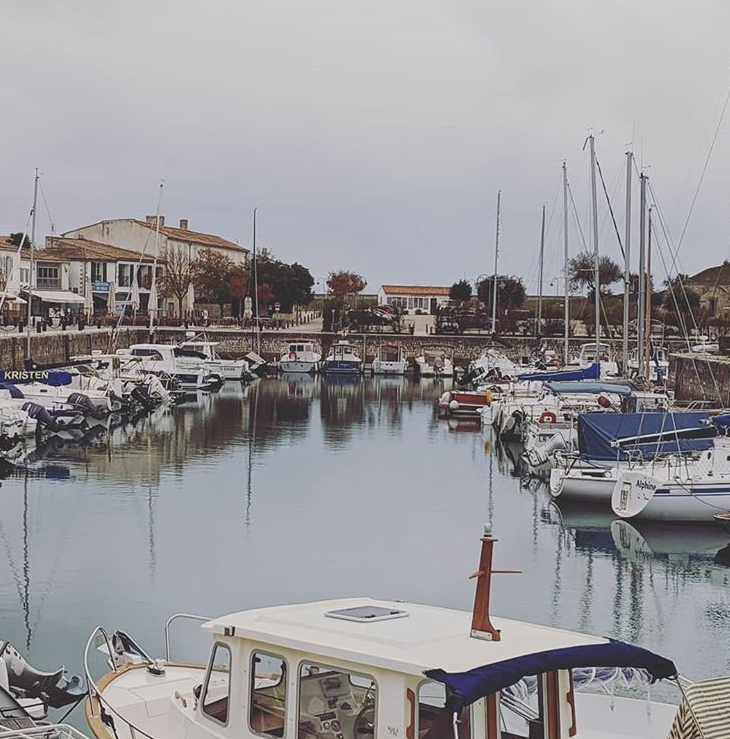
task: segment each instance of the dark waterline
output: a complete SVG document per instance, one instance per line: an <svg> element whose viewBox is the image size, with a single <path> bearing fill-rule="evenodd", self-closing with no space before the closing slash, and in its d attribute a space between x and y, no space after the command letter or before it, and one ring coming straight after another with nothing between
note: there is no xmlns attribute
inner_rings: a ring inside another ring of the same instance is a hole
<svg viewBox="0 0 730 739"><path fill-rule="evenodd" d="M81 672L82 646L94 625L125 629L153 654L163 653L163 623L172 612L185 611L211 616L263 605L356 595L406 599L470 610L474 585L466 578L475 568L483 523L491 523L499 539L494 565L524 572L495 579L494 613L635 642L673 658L683 674L694 679L730 672L727 630L730 623L730 535L714 525L689 527L616 522L608 510L557 510L539 480L523 481L515 461L520 450L496 445L490 429L436 419L433 404L444 388L438 382L400 379L314 379L304 376L262 381L246 389L237 385L90 440L86 446L58 447L27 472L19 471L3 480L0 495L0 639L8 639L45 670L63 663L72 672ZM206 643L184 626L173 637L174 643Z"/></svg>

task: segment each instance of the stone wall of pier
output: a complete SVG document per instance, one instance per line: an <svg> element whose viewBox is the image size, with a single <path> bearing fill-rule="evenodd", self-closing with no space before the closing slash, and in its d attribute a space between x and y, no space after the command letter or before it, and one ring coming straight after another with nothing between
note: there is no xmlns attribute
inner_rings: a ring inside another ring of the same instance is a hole
<svg viewBox="0 0 730 739"><path fill-rule="evenodd" d="M111 330L90 329L82 331L75 330L38 333L31 333L31 355L37 366L46 367L61 366L70 363L74 356L88 354L93 350L108 351ZM27 335L14 332L10 334L0 334L0 370L16 370L24 368L24 362L27 352ZM117 348L125 348L134 342L146 341L147 331L141 328L129 328L120 330L117 339Z"/></svg>
<svg viewBox="0 0 730 739"><path fill-rule="evenodd" d="M694 401L703 401L713 406L730 407L730 358L721 356L712 356L683 353L670 355L670 380L674 388L676 400L685 402Z"/></svg>

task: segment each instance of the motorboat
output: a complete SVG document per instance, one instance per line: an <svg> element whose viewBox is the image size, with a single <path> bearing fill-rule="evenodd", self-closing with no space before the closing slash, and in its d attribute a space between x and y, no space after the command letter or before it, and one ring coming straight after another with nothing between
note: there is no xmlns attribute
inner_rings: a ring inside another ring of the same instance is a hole
<svg viewBox="0 0 730 739"><path fill-rule="evenodd" d="M326 374L346 374L351 375L358 374L362 374L363 368L363 360L355 353L355 348L351 343L346 340L341 340L331 346L328 356L324 360L322 364L322 371Z"/></svg>
<svg viewBox="0 0 730 739"><path fill-rule="evenodd" d="M474 416L478 422L482 417L481 413L483 409L490 407L494 399L495 395L499 395L499 389L488 387L483 390L476 391L462 390L448 390L441 395L437 402L437 407L440 415L447 416Z"/></svg>
<svg viewBox="0 0 730 739"><path fill-rule="evenodd" d="M449 378L454 376L454 370L453 359L445 350L438 348L424 348L422 354L416 357L415 362L417 372L422 377Z"/></svg>
<svg viewBox="0 0 730 739"><path fill-rule="evenodd" d="M719 353L719 342L711 340L707 335L701 335L697 337L697 343L691 346L691 352L696 353L710 353L715 354Z"/></svg>
<svg viewBox="0 0 730 739"><path fill-rule="evenodd" d="M618 364L613 356L612 350L610 345L604 342L594 342L583 343L580 347L577 359L569 363L569 366L573 366L583 369L587 368L596 363L600 363L601 374L601 378L605 378L616 377L620 375Z"/></svg>
<svg viewBox="0 0 730 739"><path fill-rule="evenodd" d="M679 680L675 663L648 650L618 641L511 619L493 618L489 612L494 537L484 533L473 612L399 601L350 598L252 609L212 618L177 613L165 623L165 658L153 658L125 632L95 628L87 641L83 664L90 693L86 705L86 720L95 739L161 739L231 737L316 737L320 739L353 739L393 737L514 739L520 737L599 739L666 739L678 708L647 698L616 696L611 686L629 684L639 691L658 680ZM199 620L210 638L209 657L204 664L173 659L169 627L181 619ZM727 710L728 696L713 703L712 718ZM701 689L702 682L685 689L686 696ZM94 659L106 665L92 669Z"/></svg>
<svg viewBox="0 0 730 739"><path fill-rule="evenodd" d="M377 349L375 358L372 363L372 373L376 375L405 375L408 367L405 350L402 346L385 344L380 344Z"/></svg>
<svg viewBox="0 0 730 739"><path fill-rule="evenodd" d="M168 375L177 379L180 389L209 391L219 389L223 383L222 377L209 371L203 358L195 352L171 345L150 343L132 344L128 350L118 350L117 354L143 358L141 369L146 372L158 375Z"/></svg>
<svg viewBox="0 0 730 739"><path fill-rule="evenodd" d="M81 676L68 676L63 666L53 672L45 672L37 669L28 663L22 654L8 641L0 641L0 736L12 736L13 731L31 731L37 726L41 726L48 714L49 708L62 708L80 701L86 693ZM39 733L18 734L18 736L58 738L63 734Z"/></svg>
<svg viewBox="0 0 730 739"><path fill-rule="evenodd" d="M319 371L322 359L321 351L318 346L314 342L301 340L293 342L288 345L287 349L281 357L279 363L279 369L285 373L296 373L315 374Z"/></svg>
<svg viewBox="0 0 730 739"><path fill-rule="evenodd" d="M512 360L503 352L493 348L486 348L479 357L470 364L466 371L459 377L458 381L461 386L476 385L485 383L490 384L504 379L513 380L526 369Z"/></svg>
<svg viewBox="0 0 730 739"><path fill-rule="evenodd" d="M666 349L662 347L656 347L652 345L650 352L649 363L649 378L650 382L659 383L666 382L669 371L669 364L668 355ZM638 351L634 348L627 362L628 375L631 377L637 377L639 373L639 368Z"/></svg>
<svg viewBox="0 0 730 739"><path fill-rule="evenodd" d="M220 357L216 348L220 343L202 339L189 339L178 345L182 349L197 353L200 357L211 374L220 376L225 381L242 381L251 379L248 363L245 359L224 359Z"/></svg>

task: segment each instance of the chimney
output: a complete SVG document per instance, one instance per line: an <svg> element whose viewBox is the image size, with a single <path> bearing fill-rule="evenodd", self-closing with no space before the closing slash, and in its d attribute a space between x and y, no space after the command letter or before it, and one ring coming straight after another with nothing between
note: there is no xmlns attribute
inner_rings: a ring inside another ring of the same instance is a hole
<svg viewBox="0 0 730 739"><path fill-rule="evenodd" d="M179 226L180 230L188 230L188 219L180 219Z"/></svg>
<svg viewBox="0 0 730 739"><path fill-rule="evenodd" d="M146 222L150 224L155 225L157 216L155 215L146 215ZM165 220L164 214L159 217L159 226L164 228Z"/></svg>

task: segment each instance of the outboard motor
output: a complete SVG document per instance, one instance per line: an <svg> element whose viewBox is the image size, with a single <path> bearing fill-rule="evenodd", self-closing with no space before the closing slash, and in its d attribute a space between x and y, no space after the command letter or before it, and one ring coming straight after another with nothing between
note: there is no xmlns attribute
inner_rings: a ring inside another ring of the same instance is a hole
<svg viewBox="0 0 730 739"><path fill-rule="evenodd" d="M82 393L74 392L68 396L67 402L72 405L83 410L85 413L98 420L103 419L108 413L108 411L96 405L89 397Z"/></svg>
<svg viewBox="0 0 730 739"><path fill-rule="evenodd" d="M31 402L27 402L22 405L22 410L26 412L30 417L35 419L39 425L52 431L59 431L63 426L58 424L57 422L46 408L38 404Z"/></svg>
<svg viewBox="0 0 730 739"><path fill-rule="evenodd" d="M140 385L134 387L130 394L132 399L143 408L147 410L153 409L158 404L154 399L150 397L149 387L145 385Z"/></svg>

